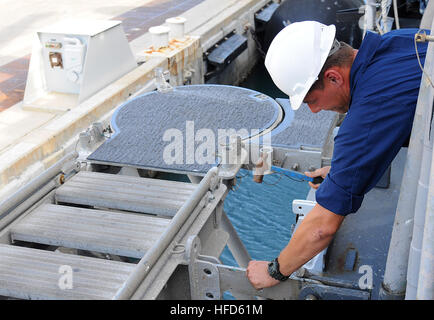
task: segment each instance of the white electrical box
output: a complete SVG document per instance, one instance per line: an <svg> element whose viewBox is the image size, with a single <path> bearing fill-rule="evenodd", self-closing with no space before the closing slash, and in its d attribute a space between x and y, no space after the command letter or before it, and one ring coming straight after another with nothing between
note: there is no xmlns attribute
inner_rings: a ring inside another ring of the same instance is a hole
<svg viewBox="0 0 434 320"><path fill-rule="evenodd" d="M111 83L135 68L137 64L128 42L123 31L120 21L106 20L71 20L56 24L38 32L32 53L23 104L23 108L30 109L42 109L46 111L63 112L80 103Z"/></svg>

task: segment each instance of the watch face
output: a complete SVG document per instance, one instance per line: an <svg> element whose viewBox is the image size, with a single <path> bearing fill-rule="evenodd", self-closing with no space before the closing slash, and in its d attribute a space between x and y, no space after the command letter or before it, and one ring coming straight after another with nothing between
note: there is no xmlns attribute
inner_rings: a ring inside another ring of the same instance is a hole
<svg viewBox="0 0 434 320"><path fill-rule="evenodd" d="M268 264L268 272L271 277L280 281L284 281L288 279L289 277L290 276L285 276L280 273L279 266L277 259L277 258Z"/></svg>
<svg viewBox="0 0 434 320"><path fill-rule="evenodd" d="M278 271L277 266L277 260L275 259L269 263L268 266L268 271L271 277L272 275L273 279L274 277L275 279Z"/></svg>

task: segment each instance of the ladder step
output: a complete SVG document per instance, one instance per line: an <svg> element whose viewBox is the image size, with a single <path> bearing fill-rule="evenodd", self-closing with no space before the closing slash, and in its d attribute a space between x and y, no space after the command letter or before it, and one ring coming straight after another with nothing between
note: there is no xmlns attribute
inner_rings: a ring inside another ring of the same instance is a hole
<svg viewBox="0 0 434 320"><path fill-rule="evenodd" d="M80 256L2 244L0 244L0 295L22 299L66 299L70 300L83 299L111 299L126 280L136 265L127 263ZM61 281L68 276L66 284L71 284L73 288L65 287L65 282ZM72 269L71 275L67 272Z"/></svg>
<svg viewBox="0 0 434 320"><path fill-rule="evenodd" d="M137 177L101 173L85 171L81 171L56 190L56 202L93 206L144 213L174 216L179 209L195 190L197 185L189 183Z"/></svg>
<svg viewBox="0 0 434 320"><path fill-rule="evenodd" d="M136 258L141 258L150 247L156 242L172 220L164 218L140 214L114 212L49 204L42 204L15 226L11 228L11 238L13 242L17 240L85 250Z"/></svg>

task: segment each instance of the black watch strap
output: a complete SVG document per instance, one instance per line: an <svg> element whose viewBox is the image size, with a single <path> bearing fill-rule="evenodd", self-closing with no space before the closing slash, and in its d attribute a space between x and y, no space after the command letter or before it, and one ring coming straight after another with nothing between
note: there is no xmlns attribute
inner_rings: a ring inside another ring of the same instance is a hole
<svg viewBox="0 0 434 320"><path fill-rule="evenodd" d="M268 272L271 277L280 281L284 281L288 279L290 277L288 276L284 276L284 275L280 273L280 268L277 257L275 259L271 261L268 265Z"/></svg>

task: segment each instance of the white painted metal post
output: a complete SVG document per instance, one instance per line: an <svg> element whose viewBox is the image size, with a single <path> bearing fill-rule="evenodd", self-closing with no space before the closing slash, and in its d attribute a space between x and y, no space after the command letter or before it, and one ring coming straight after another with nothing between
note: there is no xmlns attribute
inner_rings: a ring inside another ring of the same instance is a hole
<svg viewBox="0 0 434 320"><path fill-rule="evenodd" d="M424 106L424 121L423 125L424 129L423 136L423 150L421 165L421 170L418 182L415 208L414 225L408 261L407 282L405 298L411 300L416 299L417 290L419 279L419 275L423 241L425 220L427 211L427 207L428 195L428 190L431 174L431 165L433 149L433 143L431 135L431 126L433 107L433 101L432 88L430 83L426 81L425 77L433 77L434 72L432 58L434 51L434 44L430 42L426 57L427 60L424 67L425 73L420 88L424 88L423 95L419 96L419 100Z"/></svg>
<svg viewBox="0 0 434 320"><path fill-rule="evenodd" d="M428 98L430 87L426 80L425 73L422 77L421 84L413 125L407 157L400 192L393 229L389 249L384 277L380 294L380 299L404 299L406 288L406 281L410 248L410 244L413 234L413 227L415 215L416 196L416 192L421 171L422 156L424 147L424 139L428 105L425 100ZM425 68L429 68L433 63L433 49L431 44L425 59Z"/></svg>
<svg viewBox="0 0 434 320"><path fill-rule="evenodd" d="M366 3L364 19L364 35L365 35L367 31L370 31L374 30L375 26L376 12L376 0L367 0Z"/></svg>
<svg viewBox="0 0 434 320"><path fill-rule="evenodd" d="M416 299L419 300L434 300L434 174L433 170L434 166L434 156L431 162L431 173L428 197L423 234L423 240L421 249L421 253L419 273L419 277L417 286Z"/></svg>
<svg viewBox="0 0 434 320"><path fill-rule="evenodd" d="M430 140L431 153L430 170L428 190L426 205L423 234L419 267L417 271L418 277L417 289L415 298L422 300L434 300L434 157L432 157L433 147L433 134L432 121L431 117L427 117L428 125L429 127L427 139ZM434 88L430 87L427 96L426 102L428 105L428 109L432 111L427 115L432 115L434 105ZM434 64L431 59L431 64L425 64L426 72L434 80ZM429 43L427 57L432 57L434 54L434 42ZM431 30L434 30L434 22L433 20Z"/></svg>

